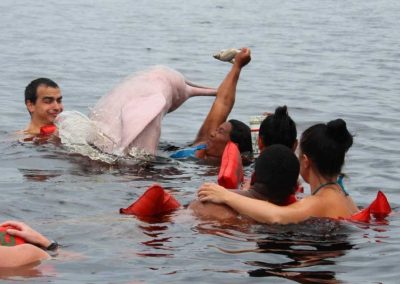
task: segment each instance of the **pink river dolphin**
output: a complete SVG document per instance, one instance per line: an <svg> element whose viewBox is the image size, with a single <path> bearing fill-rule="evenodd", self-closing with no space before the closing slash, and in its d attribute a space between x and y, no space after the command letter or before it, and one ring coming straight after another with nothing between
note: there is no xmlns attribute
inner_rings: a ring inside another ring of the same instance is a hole
<svg viewBox="0 0 400 284"><path fill-rule="evenodd" d="M100 99L91 111L89 118L93 122L97 129L97 135L91 135L87 138L87 142L95 146L103 152L116 155L125 155L129 153L132 148L137 148L154 155L156 153L161 133L161 122L163 117L168 113L173 111L183 104L189 98L195 96L209 96L216 95L216 89L212 88L197 86L186 81L182 74L174 70L164 66L156 66L146 71L138 73L124 80L116 86L107 94Z"/></svg>

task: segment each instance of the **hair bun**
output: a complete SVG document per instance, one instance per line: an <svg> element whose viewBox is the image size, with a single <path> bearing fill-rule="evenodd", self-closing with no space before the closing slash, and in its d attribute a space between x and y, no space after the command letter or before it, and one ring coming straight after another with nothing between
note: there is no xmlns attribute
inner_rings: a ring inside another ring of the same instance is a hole
<svg viewBox="0 0 400 284"><path fill-rule="evenodd" d="M352 135L349 132L347 128L346 123L343 119L337 119L331 121L327 123L327 135L338 143L342 144L346 152L352 145L353 141Z"/></svg>
<svg viewBox="0 0 400 284"><path fill-rule="evenodd" d="M287 107L285 104L284 106L278 107L276 109L274 115L276 118L281 119L281 118L286 117L288 116L288 112Z"/></svg>

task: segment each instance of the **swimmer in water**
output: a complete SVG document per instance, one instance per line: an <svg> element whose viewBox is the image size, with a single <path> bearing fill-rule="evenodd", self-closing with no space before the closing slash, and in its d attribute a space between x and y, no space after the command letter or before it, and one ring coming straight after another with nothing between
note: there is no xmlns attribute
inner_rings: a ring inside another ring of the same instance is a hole
<svg viewBox="0 0 400 284"><path fill-rule="evenodd" d="M353 143L353 138L347 128L345 121L341 119L337 119L324 124L317 124L309 128L303 132L300 142L300 173L306 183L310 184L311 192L311 196L308 196L299 201L287 206L278 206L268 201L258 200L236 194L235 192L227 190L216 184L210 183L206 183L201 186L198 192L199 200L203 202L211 202L219 204L225 204L241 214L249 217L260 223L276 223L280 224L297 223L306 220L311 217L348 218L359 210L351 198L344 189L337 181L344 163L345 155Z"/></svg>
<svg viewBox="0 0 400 284"><path fill-rule="evenodd" d="M264 119L260 125L258 136L258 147L261 153L266 147L276 144L284 145L291 149L294 153L298 145L296 124L289 115L288 112L287 106L282 106L276 108L274 113L269 115ZM247 189L254 183L255 175L254 172L250 180L244 183L242 189Z"/></svg>
<svg viewBox="0 0 400 284"><path fill-rule="evenodd" d="M225 78L217 90L217 94L215 99L208 114L198 132L197 136L192 144L195 147L189 148L193 151L180 152L180 151L170 157L177 158L195 157L202 159L215 160L220 161L225 147L228 141L232 141L237 144L241 153L247 152L252 153L251 134L250 128L244 123L238 120L232 120L226 121L234 105L236 93L236 89L242 68L248 64L251 60L250 49L246 48L242 48L240 52L235 57L235 59L230 71ZM183 156L178 153L185 153Z"/></svg>
<svg viewBox="0 0 400 284"><path fill-rule="evenodd" d="M0 227L7 228L4 232L0 232L0 235L3 239L6 233L10 239L11 238L18 237L23 239L26 243L13 246L5 246L0 242L0 268L9 268L18 267L42 261L50 258L49 251L57 251L58 247L57 243L51 241L47 238L24 223L16 221L7 221L0 224Z"/></svg>
<svg viewBox="0 0 400 284"><path fill-rule="evenodd" d="M265 200L277 205L288 205L296 201L294 195L297 184L300 168L299 162L293 151L284 145L279 144L275 144L265 148L255 162L255 175L254 182L248 190L230 191L237 196L241 195L256 200ZM197 200L189 204L189 208L193 210L194 214L204 219L213 219L226 220L237 216L238 212L227 206L208 202L201 202ZM231 190L222 189L226 191Z"/></svg>
<svg viewBox="0 0 400 284"><path fill-rule="evenodd" d="M240 152L252 152L250 128L245 124L237 120L232 120L226 121L228 116L231 111L235 101L236 88L242 68L248 64L251 60L249 48L243 48L235 57L235 62L217 91L216 97L210 110L198 133L193 145L198 149L195 154L196 158L213 159L220 159L226 144L230 140L238 144ZM62 98L60 89L54 81L46 78L40 78L32 81L26 88L25 93L25 103L32 119L23 133L32 136L40 134L42 126L52 125L57 117L63 110Z"/></svg>
<svg viewBox="0 0 400 284"><path fill-rule="evenodd" d="M25 90L25 104L30 115L31 119L27 127L21 132L25 135L30 136L34 136L40 134L41 127L53 125L55 119L63 110L61 91L58 85L52 80L45 78L38 78L29 83Z"/></svg>

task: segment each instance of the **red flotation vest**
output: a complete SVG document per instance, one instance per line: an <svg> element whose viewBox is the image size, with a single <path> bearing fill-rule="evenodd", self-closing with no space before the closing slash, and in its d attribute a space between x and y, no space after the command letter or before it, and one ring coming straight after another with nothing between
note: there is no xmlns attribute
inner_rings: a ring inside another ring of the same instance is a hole
<svg viewBox="0 0 400 284"><path fill-rule="evenodd" d="M121 214L127 214L141 216L154 216L170 212L179 208L180 204L175 198L164 190L161 186L157 185L153 185L145 191L141 197L136 201L126 208L121 208L120 211Z"/></svg>
<svg viewBox="0 0 400 284"><path fill-rule="evenodd" d="M374 201L367 207L363 209L359 212L350 217L349 219L353 221L365 222L369 222L371 218L371 214L372 215L377 219L379 220L384 218L390 214L391 212L391 208L389 203L386 197L382 191L378 191L377 195Z"/></svg>
<svg viewBox="0 0 400 284"><path fill-rule="evenodd" d="M370 207L363 208L360 212L353 214L350 218L351 221L355 221L368 223L369 222L371 218L370 217Z"/></svg>
<svg viewBox="0 0 400 284"><path fill-rule="evenodd" d="M380 219L384 218L390 214L392 210L391 209L390 205L386 197L383 192L379 191L378 191L376 199L371 203L370 208L370 212L375 218Z"/></svg>
<svg viewBox="0 0 400 284"><path fill-rule="evenodd" d="M13 229L13 227L9 226L1 226L0 229L0 245L3 246L13 246L23 244L27 242L22 238L17 236L15 236L10 235L5 231L8 229Z"/></svg>
<svg viewBox="0 0 400 284"><path fill-rule="evenodd" d="M282 205L285 206L292 204L298 201L297 200L297 199L295 194L290 194L292 195L289 195L287 199Z"/></svg>
<svg viewBox="0 0 400 284"><path fill-rule="evenodd" d="M53 124L49 125L46 125L41 127L40 130L40 135L45 136L47 136L53 134L56 130L57 129L55 125Z"/></svg>
<svg viewBox="0 0 400 284"><path fill-rule="evenodd" d="M225 147L222 157L221 165L218 176L218 184L226 188L231 189L237 189L243 180L243 170L242 161L241 157L240 152L236 144L230 141L229 141Z"/></svg>

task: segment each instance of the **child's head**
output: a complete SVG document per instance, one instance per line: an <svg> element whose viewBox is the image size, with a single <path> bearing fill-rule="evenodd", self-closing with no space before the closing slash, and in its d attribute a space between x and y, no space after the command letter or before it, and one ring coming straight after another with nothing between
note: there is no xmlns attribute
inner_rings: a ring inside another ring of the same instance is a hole
<svg viewBox="0 0 400 284"><path fill-rule="evenodd" d="M275 109L275 113L266 117L263 121L260 126L259 133L259 147L261 151L266 147L276 144L280 144L284 145L288 147L294 151L297 146L297 134L296 125L289 115L286 105Z"/></svg>
<svg viewBox="0 0 400 284"><path fill-rule="evenodd" d="M285 203L290 195L294 193L296 187L300 169L299 161L291 149L283 145L277 144L265 148L257 159L255 165L255 181L251 189L264 199L276 204L280 205Z"/></svg>

